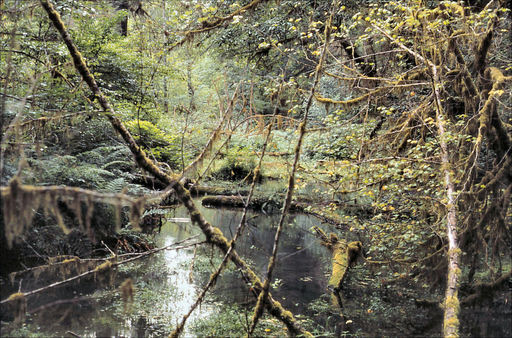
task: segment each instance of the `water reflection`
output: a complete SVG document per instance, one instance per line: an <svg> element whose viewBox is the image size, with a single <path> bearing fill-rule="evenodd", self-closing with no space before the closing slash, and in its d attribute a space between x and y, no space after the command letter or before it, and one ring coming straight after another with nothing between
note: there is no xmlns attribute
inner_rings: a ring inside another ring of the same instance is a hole
<svg viewBox="0 0 512 338"><path fill-rule="evenodd" d="M318 220L310 216L299 214L291 214L286 220L286 226L281 238L278 257L278 263L274 272L274 286L273 295L286 307L295 312L304 312L309 302L320 297L325 292L326 284L325 267L329 267L329 254L318 242L310 230L313 225L319 225ZM253 268L260 277L264 276L273 245L275 233L275 227L278 222L279 215L266 215L258 213L250 213L244 235L238 240L237 251ZM218 299L229 303L233 302L244 304L251 300L248 287L244 283L239 274L234 272L226 272L221 277L214 292ZM219 227L228 238L232 237L235 232L241 218L241 211L229 209L212 209L200 207L202 213L211 224ZM200 232L192 226L183 227L183 224L178 226L181 236L188 236ZM184 208L177 208L170 217L183 217L188 214ZM201 284L205 284L210 273L203 273Z"/></svg>
<svg viewBox="0 0 512 338"><path fill-rule="evenodd" d="M191 267L191 263L194 259L193 251L189 249L180 250L178 251L174 250L164 251L165 264L173 273L168 275L168 284L175 286L175 297L172 299L166 299L165 305L174 318L178 320L186 314L195 302L197 295L200 291L193 281ZM161 245L166 246L189 237L186 230L183 226L184 222L175 223L169 221L162 229L159 239ZM193 322L196 318L205 317L211 312L211 308L207 305L198 308L192 313L188 320L189 323ZM184 333L187 336L187 332L187 326Z"/></svg>
<svg viewBox="0 0 512 338"><path fill-rule="evenodd" d="M204 245L195 260L193 248L178 250L166 250L150 257L120 266L116 269L115 283L110 286L104 285L98 289L98 280L83 280L77 285L66 285L53 291L57 299L72 298L70 302L41 311L31 316L33 330L48 336L69 336L68 331L83 337L158 337L168 335L182 317L191 307L200 291L219 262L221 255L209 245ZM295 313L303 313L309 302L317 298L325 292L326 278L324 273L329 264L329 254L317 242L309 229L318 223L315 219L302 215L290 215L282 237L272 291L274 297ZM271 216L251 212L246 230L237 246L237 251L250 265L260 277L264 276L273 244L278 215ZM185 336L194 336L190 329L196 320L209 317L217 311L219 304L247 304L255 301L237 270L231 269L224 272L209 297L210 302L206 302L196 309L188 320L185 329ZM162 247L202 233L198 227L186 221L189 213L182 207L170 212L156 239L158 247ZM220 227L227 237L232 237L241 217L241 210L209 209L200 207L202 214L214 225ZM127 309L120 296L118 286L127 278L131 278L135 286L134 302ZM47 293L34 297L28 308L34 308L33 300L46 304L52 301ZM67 291L66 296L59 296L61 291ZM196 268L191 268L194 260Z"/></svg>

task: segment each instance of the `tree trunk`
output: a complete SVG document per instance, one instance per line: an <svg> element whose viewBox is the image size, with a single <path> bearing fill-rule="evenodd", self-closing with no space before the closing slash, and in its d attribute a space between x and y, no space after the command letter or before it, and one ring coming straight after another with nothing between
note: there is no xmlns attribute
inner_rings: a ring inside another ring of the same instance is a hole
<svg viewBox="0 0 512 338"><path fill-rule="evenodd" d="M120 34L125 37L128 36L128 15L124 15L120 22ZM129 0L122 0L119 2L117 2L118 4L116 8L116 11L124 10L128 11L130 9ZM115 6L116 2L114 2Z"/></svg>
<svg viewBox="0 0 512 338"><path fill-rule="evenodd" d="M445 295L444 308L443 333L444 337L459 337L459 319L458 317L460 309L458 295L460 270L459 265L460 250L458 242L456 205L455 192L450 165L448 147L446 141L445 121L440 96L440 89L441 83L435 65L431 65L436 109L436 122L438 130L439 140L441 151L441 160L444 179L444 185L446 190L447 206L447 211L446 230L448 241L448 275Z"/></svg>
<svg viewBox="0 0 512 338"><path fill-rule="evenodd" d="M441 91L442 83L439 76L437 66L431 61L425 58L420 54L412 50L399 41L398 41L385 31L377 26L374 27L389 39L430 68L431 73L436 113L436 122L441 154L441 169L444 179L444 186L446 190L447 209L446 232L449 246L448 257L448 274L444 305L443 335L446 337L459 337L459 305L458 292L459 286L458 282L461 271L459 267L460 250L458 242L457 227L457 218L455 188L453 182L448 146L446 141L447 135L445 128L447 122L445 118L442 106Z"/></svg>

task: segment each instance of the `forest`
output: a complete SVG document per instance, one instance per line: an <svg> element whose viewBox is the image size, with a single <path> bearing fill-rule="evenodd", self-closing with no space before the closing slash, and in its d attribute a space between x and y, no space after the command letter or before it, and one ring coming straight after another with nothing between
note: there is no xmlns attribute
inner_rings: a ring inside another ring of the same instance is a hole
<svg viewBox="0 0 512 338"><path fill-rule="evenodd" d="M512 0L435 1L431 0L0 0L0 337L227 337L252 336L379 337L389 336L512 337Z"/></svg>

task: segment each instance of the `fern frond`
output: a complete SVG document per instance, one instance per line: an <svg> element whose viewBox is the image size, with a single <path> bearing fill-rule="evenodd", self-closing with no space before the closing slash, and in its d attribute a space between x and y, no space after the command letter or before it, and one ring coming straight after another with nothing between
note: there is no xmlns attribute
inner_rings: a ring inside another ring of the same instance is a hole
<svg viewBox="0 0 512 338"><path fill-rule="evenodd" d="M128 183L126 182L124 178L117 178L115 179L110 181L106 183L103 187L102 192L111 193L117 193L123 191L126 187Z"/></svg>

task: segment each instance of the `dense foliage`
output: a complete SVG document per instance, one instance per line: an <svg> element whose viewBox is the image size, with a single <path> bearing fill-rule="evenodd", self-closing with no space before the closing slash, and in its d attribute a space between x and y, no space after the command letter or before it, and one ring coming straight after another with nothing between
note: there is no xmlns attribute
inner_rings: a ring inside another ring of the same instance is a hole
<svg viewBox="0 0 512 338"><path fill-rule="evenodd" d="M457 297L464 308L494 294L511 276L512 120L512 25L510 1L337 1L313 0L249 1L222 0L200 1L108 0L98 1L54 0L54 5L99 87L143 153L165 174L178 175L183 172L187 182L217 184L243 196L255 173L262 174L260 193L270 200L283 195L295 156L301 155L295 182L294 201L311 204L302 209L332 221L344 238L362 241L365 269L372 274L372 298L378 290L402 287L421 300L432 292L430 303L440 302L453 275L461 289ZM2 136L0 162L2 201L16 199L14 182L28 188L47 187L54 197L34 204L36 211L19 203L20 225L1 220L2 275L17 269L28 260L11 261L12 252L27 252L26 241L35 229L64 224L61 229L76 229L100 241L113 235L119 227L133 226L152 192L163 184L137 162L137 154L122 141L97 99L76 70L69 51L38 1L0 0L0 107ZM238 305L228 306L217 319L195 325L207 334L236 334L245 329L238 321L232 326L221 325L238 312ZM84 197L58 195L62 186L86 189ZM300 127L307 122L302 149L295 150ZM128 195L126 202L112 202L106 194ZM258 335L275 330L276 324L267 320ZM5 201L2 205L5 221L14 218ZM3 234L17 234L14 248ZM70 254L64 246L47 256ZM329 331L305 320L317 332ZM266 154L259 169L258 160L265 148ZM447 295L443 307L454 305ZM459 322L447 322L443 325L459 327Z"/></svg>

